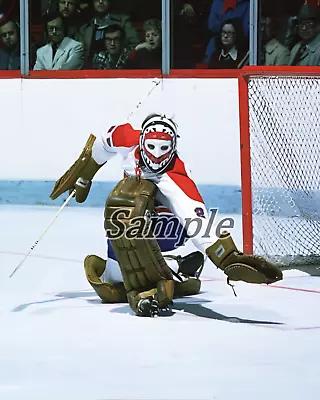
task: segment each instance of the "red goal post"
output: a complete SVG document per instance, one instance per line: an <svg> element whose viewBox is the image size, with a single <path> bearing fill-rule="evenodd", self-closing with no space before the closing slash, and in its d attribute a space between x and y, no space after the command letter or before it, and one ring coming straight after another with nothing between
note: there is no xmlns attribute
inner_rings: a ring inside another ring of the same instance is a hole
<svg viewBox="0 0 320 400"><path fill-rule="evenodd" d="M243 239L243 251L248 254L258 254L272 258L282 259L286 262L294 264L301 261L304 265L315 261L319 265L320 249L320 67L246 67L241 70L239 77L240 141L241 163Z"/></svg>

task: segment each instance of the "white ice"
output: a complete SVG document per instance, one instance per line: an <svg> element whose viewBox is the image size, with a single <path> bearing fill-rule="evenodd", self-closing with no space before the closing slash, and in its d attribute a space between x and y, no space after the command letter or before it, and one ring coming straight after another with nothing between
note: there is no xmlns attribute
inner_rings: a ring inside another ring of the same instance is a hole
<svg viewBox="0 0 320 400"><path fill-rule="evenodd" d="M237 298L226 284L224 274L208 263L204 269L202 290L199 295L174 301L173 316L153 319L135 317L127 304L102 304L85 279L82 261L87 254L105 255L102 209L66 208L12 279L7 278L41 234L57 211L55 207L0 206L0 400L101 400L105 399L138 400L197 400L318 399L320 388L320 345L320 279L298 271L286 271L284 280L271 286L235 283ZM237 215L234 235L241 246L240 219Z"/></svg>

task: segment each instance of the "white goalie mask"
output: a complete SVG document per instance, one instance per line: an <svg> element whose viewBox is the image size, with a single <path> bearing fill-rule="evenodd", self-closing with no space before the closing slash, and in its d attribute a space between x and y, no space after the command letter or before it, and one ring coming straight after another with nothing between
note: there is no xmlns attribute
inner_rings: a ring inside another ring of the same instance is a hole
<svg viewBox="0 0 320 400"><path fill-rule="evenodd" d="M174 122L164 116L158 115L149 118L143 123L140 138L140 153L145 166L151 171L156 173L160 173L166 169L176 153L177 139L177 128Z"/></svg>

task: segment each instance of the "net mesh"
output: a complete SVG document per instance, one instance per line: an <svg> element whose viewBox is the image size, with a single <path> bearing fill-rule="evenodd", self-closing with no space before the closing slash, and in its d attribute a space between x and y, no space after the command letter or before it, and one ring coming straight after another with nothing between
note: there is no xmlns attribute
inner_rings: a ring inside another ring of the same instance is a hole
<svg viewBox="0 0 320 400"><path fill-rule="evenodd" d="M249 93L249 109L253 218L253 239L254 253L288 264L320 264L320 109L320 77L255 77L249 79L248 85Z"/></svg>

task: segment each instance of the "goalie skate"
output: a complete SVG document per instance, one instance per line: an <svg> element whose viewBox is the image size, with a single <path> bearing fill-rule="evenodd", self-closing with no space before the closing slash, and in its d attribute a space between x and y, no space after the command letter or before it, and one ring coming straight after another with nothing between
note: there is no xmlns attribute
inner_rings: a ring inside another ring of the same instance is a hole
<svg viewBox="0 0 320 400"><path fill-rule="evenodd" d="M154 317L159 315L159 304L157 300L154 296L150 296L150 297L143 299L142 299L138 302L137 309L137 315L143 317Z"/></svg>
<svg viewBox="0 0 320 400"><path fill-rule="evenodd" d="M151 318L159 316L166 316L171 314L171 311L169 307L160 307L158 301L155 296L150 296L150 297L143 299L142 299L138 302L136 315L143 317L151 317Z"/></svg>

